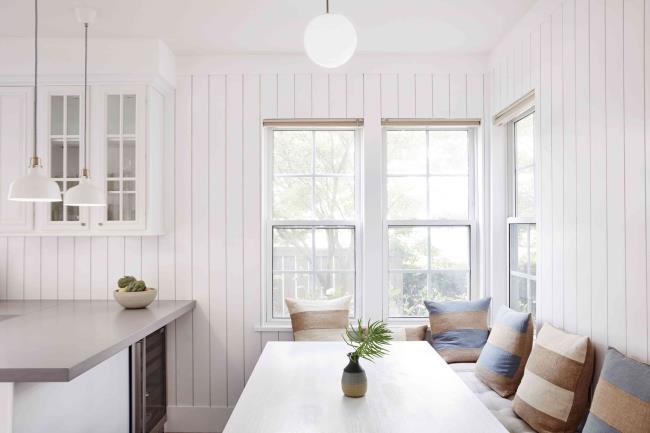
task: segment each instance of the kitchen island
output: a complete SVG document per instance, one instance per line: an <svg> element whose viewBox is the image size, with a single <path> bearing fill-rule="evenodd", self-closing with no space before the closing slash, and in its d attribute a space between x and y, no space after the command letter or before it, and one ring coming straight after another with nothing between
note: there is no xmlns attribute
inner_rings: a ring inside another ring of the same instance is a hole
<svg viewBox="0 0 650 433"><path fill-rule="evenodd" d="M116 423L128 425L129 409L129 364L128 347L192 310L195 304L194 300L176 301L155 301L146 309L126 310L112 300L99 301L0 301L0 432L23 432L27 423L32 430L38 426L38 417L46 412L50 415L42 418L51 420L56 415L73 424L66 425L65 431L84 431L92 420L103 419L104 425L92 424L92 430L98 432L115 428Z"/></svg>

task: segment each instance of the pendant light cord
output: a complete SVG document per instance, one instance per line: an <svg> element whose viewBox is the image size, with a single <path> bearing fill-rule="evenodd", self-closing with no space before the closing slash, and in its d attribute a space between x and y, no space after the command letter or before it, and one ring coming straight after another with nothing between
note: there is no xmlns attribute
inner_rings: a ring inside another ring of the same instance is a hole
<svg viewBox="0 0 650 433"><path fill-rule="evenodd" d="M326 13L329 14L329 0L326 0Z"/></svg>
<svg viewBox="0 0 650 433"><path fill-rule="evenodd" d="M83 109L84 117L84 165L83 176L87 178L88 177L87 158L87 143L88 139L87 126L87 100L88 86L87 79L88 57L88 25L87 21L84 25L85 31L84 54L84 111Z"/></svg>
<svg viewBox="0 0 650 433"><path fill-rule="evenodd" d="M37 152L37 107L38 87L38 83L37 79L38 75L38 0L35 0L34 15L35 28L34 49L35 56L34 69L34 97L33 116L34 120L33 135L33 156L31 164L33 166L35 166L38 159Z"/></svg>

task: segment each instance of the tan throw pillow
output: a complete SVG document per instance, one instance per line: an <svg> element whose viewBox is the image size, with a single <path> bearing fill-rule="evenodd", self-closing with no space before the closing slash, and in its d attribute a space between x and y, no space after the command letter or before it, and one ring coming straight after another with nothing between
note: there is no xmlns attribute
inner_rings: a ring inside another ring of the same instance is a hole
<svg viewBox="0 0 650 433"><path fill-rule="evenodd" d="M402 327L398 326L390 327L389 328L392 332L392 337L393 341L424 341L428 325L421 325L419 326L414 326Z"/></svg>
<svg viewBox="0 0 650 433"><path fill-rule="evenodd" d="M475 373L478 378L503 397L507 397L515 393L524 373L525 366L532 348L533 338L533 321L530 313L520 313L502 305L497 314L486 344L483 348L476 365Z"/></svg>
<svg viewBox="0 0 650 433"><path fill-rule="evenodd" d="M516 393L513 405L514 412L538 432L575 432L585 413L588 401L589 387L592 379L594 358L592 346L588 337L567 333L545 323L539 334L527 363L521 383Z"/></svg>
<svg viewBox="0 0 650 433"><path fill-rule="evenodd" d="M349 312L349 305L352 297L348 295L340 298L329 300L299 300L291 298L286 298L285 301L289 311L292 324L293 332L295 341L340 341L348 324Z"/></svg>

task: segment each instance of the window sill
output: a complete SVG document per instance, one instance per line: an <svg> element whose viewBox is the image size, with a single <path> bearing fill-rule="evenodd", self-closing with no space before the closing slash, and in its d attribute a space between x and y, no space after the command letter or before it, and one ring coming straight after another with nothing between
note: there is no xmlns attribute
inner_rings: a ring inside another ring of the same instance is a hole
<svg viewBox="0 0 650 433"><path fill-rule="evenodd" d="M292 328L291 325L256 325L254 328L255 332L292 332Z"/></svg>

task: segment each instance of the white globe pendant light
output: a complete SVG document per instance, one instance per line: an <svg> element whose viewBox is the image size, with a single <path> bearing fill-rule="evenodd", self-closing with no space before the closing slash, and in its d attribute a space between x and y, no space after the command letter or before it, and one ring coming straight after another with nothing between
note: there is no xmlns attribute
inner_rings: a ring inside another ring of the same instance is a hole
<svg viewBox="0 0 650 433"><path fill-rule="evenodd" d="M50 179L41 164L40 159L37 154L37 117L38 67L38 0L35 0L35 40L34 44L35 50L34 73L34 95L33 108L34 112L33 117L34 122L33 131L33 155L30 159L30 163L27 174L11 182L8 192L8 199L12 201L33 202L54 202L61 201L61 192L57 183Z"/></svg>
<svg viewBox="0 0 650 433"><path fill-rule="evenodd" d="M344 64L351 58L355 51L357 46L357 36L355 28L349 20L343 15L329 13L329 0L326 0L326 13L312 19L308 24L305 30L304 37L304 47L309 58L318 65L327 68L335 68Z"/></svg>
<svg viewBox="0 0 650 433"><path fill-rule="evenodd" d="M106 206L106 201L104 191L93 184L89 177L89 171L87 167L87 136L87 101L88 87L87 83L88 33L88 23L93 22L96 14L95 10L83 8L78 8L76 11L77 19L84 24L84 108L83 112L84 116L84 167L82 171L82 177L77 185L67 190L64 197L64 205L69 206Z"/></svg>

